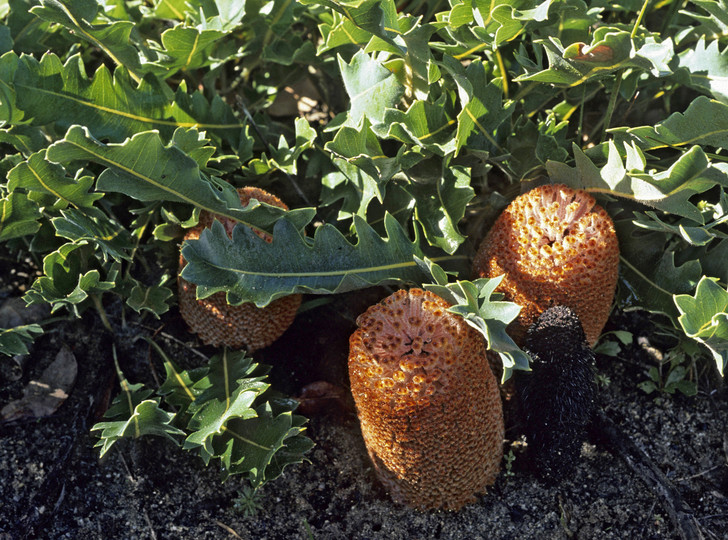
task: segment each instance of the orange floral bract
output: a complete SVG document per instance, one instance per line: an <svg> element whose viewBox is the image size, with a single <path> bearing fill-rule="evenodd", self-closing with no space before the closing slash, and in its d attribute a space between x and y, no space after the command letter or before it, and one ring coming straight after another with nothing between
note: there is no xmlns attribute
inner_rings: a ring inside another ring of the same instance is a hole
<svg viewBox="0 0 728 540"><path fill-rule="evenodd" d="M488 365L482 336L460 317L447 311L449 304L437 295L420 289L398 291L362 314L357 321L359 327L350 338L349 369L351 386L366 446L379 478L395 500L420 509L458 509L495 481L500 466L504 430L502 408L497 382Z"/></svg>
<svg viewBox="0 0 728 540"><path fill-rule="evenodd" d="M263 308L258 308L252 303L245 303L234 306L228 304L224 293L220 292L201 300L196 299L196 286L178 276L179 309L183 317L192 331L198 334L203 343L215 346L224 345L233 348L247 348L248 353L267 346L274 342L291 324L301 303L301 295L290 295L276 300ZM245 187L238 190L241 202L245 207L252 198L265 203L282 208L289 209L280 199L261 189L252 187ZM204 228L210 227L215 219L221 222L230 236L236 223L232 220L201 212L199 225L189 230L184 240L197 239ZM261 231L255 231L259 236L270 242L273 238ZM187 262L180 256L180 272Z"/></svg>
<svg viewBox="0 0 728 540"><path fill-rule="evenodd" d="M544 311L557 305L567 305L577 314L584 328L588 342L592 345L596 342L609 315L618 277L619 247L612 220L587 192L570 188L561 184L540 186L516 198L500 215L479 248L473 264L474 274L478 277L495 277L503 274L504 278L497 290L505 293L507 299L522 306L521 312L510 328L512 336L517 343L522 344L526 331Z"/></svg>

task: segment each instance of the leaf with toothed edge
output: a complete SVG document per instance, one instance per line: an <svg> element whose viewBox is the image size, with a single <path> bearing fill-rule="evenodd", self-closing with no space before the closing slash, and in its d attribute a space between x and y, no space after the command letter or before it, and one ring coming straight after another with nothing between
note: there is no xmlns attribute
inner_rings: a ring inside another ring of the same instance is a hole
<svg viewBox="0 0 728 540"><path fill-rule="evenodd" d="M488 349L498 353L503 364L503 382L510 378L513 369L529 370L530 361L528 355L519 348L506 331L507 325L517 317L521 307L514 303L502 300L502 295L494 291L504 276L500 276L490 279L482 278L471 281L458 280L454 283L448 283L447 276L443 269L429 259L417 259L418 265L432 277L436 284L425 284L424 288L436 294L453 305L447 310L464 318L467 323L484 336Z"/></svg>
<svg viewBox="0 0 728 540"><path fill-rule="evenodd" d="M97 179L97 189L103 191L120 192L141 201L167 201L187 203L206 211L238 221L267 232L271 232L274 222L284 216L296 224L297 228L302 228L309 223L314 213L314 209L306 208L289 211L252 200L246 207L242 207L238 194L232 185L203 175L197 162L173 144L164 145L157 131L140 132L120 144L103 144L93 137L87 128L76 125L69 128L65 138L54 143L48 148L47 157L49 161L60 163L76 160L88 160L108 167Z"/></svg>
<svg viewBox="0 0 728 540"><path fill-rule="evenodd" d="M680 313L678 321L687 336L701 343L708 348L716 363L717 368L722 376L728 362L728 291L719 284L716 279L703 276L697 286L694 296L686 295L677 295L673 297L676 306Z"/></svg>
<svg viewBox="0 0 728 540"><path fill-rule="evenodd" d="M424 276L412 257L421 255L418 236L411 242L402 226L390 214L386 214L384 221L387 238L382 238L359 216L354 216L354 226L358 239L357 244L351 244L333 225L325 224L317 229L312 240L302 236L287 219L277 221L273 231L273 242L268 244L247 227L236 226L231 240L219 222L203 231L199 239L186 242L182 249L182 255L188 263L181 274L183 278L197 285L197 298L204 298L221 291L227 292L227 302L233 305L252 301L260 308L280 297L295 293L329 294L350 291L384 283L403 282L420 282Z"/></svg>

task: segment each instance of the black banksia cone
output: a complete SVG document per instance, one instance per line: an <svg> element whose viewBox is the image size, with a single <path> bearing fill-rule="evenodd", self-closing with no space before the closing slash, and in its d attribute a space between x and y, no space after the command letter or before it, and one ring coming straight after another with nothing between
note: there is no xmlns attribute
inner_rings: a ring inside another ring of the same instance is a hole
<svg viewBox="0 0 728 540"><path fill-rule="evenodd" d="M528 330L524 347L532 359L532 372L518 373L517 390L520 398L530 459L538 475L547 482L557 483L574 468L579 458L582 443L586 438L588 426L595 412L596 384L594 363L595 355L587 343L584 331L577 315L567 306L556 306L545 311Z"/></svg>

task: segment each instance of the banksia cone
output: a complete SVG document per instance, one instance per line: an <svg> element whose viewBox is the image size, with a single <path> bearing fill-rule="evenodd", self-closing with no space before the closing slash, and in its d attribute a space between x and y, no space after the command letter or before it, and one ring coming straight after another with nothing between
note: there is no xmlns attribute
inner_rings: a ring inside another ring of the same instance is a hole
<svg viewBox="0 0 728 540"><path fill-rule="evenodd" d="M581 321L588 341L592 345L596 342L609 315L617 280L619 256L618 242L611 218L586 191L570 189L564 185L543 185L516 198L500 215L480 246L473 264L474 274L480 277L493 277L506 274L497 291L505 293L507 299L522 306L521 312L510 328L512 338L521 345L527 330L546 309L558 305L565 305L574 310Z"/></svg>
<svg viewBox="0 0 728 540"><path fill-rule="evenodd" d="M572 310L563 305L546 310L528 331L524 348L532 357L531 372L517 372L516 377L518 394L520 398L529 455L539 475L549 482L559 481L572 471L578 460L583 442L586 438L587 429L595 411L596 384L593 352L586 341L579 319Z"/></svg>
<svg viewBox="0 0 728 540"><path fill-rule="evenodd" d="M290 295L276 300L263 308L258 308L252 302L231 307L226 301L225 293L219 292L201 300L196 299L196 286L178 275L179 308L182 316L192 331L198 334L203 343L215 346L224 345L233 348L247 348L248 353L270 345L290 326L301 303L301 295ZM183 240L198 239L203 229L211 226L214 220L220 220L229 236L237 222L202 211L198 225L187 232ZM245 187L237 190L244 207L254 198L261 202L282 208L289 209L280 199L261 189L252 187ZM255 230L257 234L268 242L272 242L272 237L264 232ZM186 262L180 254L180 273Z"/></svg>
<svg viewBox="0 0 728 540"><path fill-rule="evenodd" d="M418 289L400 290L369 309L357 319L358 328L350 338L349 369L351 386L366 446L378 476L394 500L421 509L458 509L495 481L501 461L504 430L502 410L498 386L486 359L484 342L481 336L460 317L447 311L449 304L435 294Z"/></svg>

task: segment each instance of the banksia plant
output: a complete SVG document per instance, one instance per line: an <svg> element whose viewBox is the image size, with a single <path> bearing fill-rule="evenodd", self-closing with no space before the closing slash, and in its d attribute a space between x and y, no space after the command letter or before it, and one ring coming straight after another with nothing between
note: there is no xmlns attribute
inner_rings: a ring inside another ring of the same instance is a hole
<svg viewBox="0 0 728 540"><path fill-rule="evenodd" d="M531 372L517 372L516 379L529 455L538 475L546 481L557 482L572 471L578 460L582 444L586 438L588 425L592 420L595 409L596 386L594 360L594 353L588 344L579 319L572 310L564 306L547 309L527 332L524 348L532 357Z"/></svg>
<svg viewBox="0 0 728 540"><path fill-rule="evenodd" d="M396 501L421 509L457 510L494 482L499 470L504 432L502 408L497 383L486 361L484 339L462 318L448 311L449 303L433 293L419 289L399 290L378 304L371 307L357 319L358 328L350 338L349 369L351 388L366 445L378 477Z"/></svg>
<svg viewBox="0 0 728 540"><path fill-rule="evenodd" d="M505 276L497 290L504 293L507 299L522 306L521 312L509 329L514 340L521 345L528 329L546 309L559 305L569 306L578 316L583 326L588 342L593 345L597 340L610 312L618 275L619 247L612 220L587 192L558 184L537 187L518 197L502 212L482 242L473 263L473 273L479 277Z"/></svg>
<svg viewBox="0 0 728 540"><path fill-rule="evenodd" d="M250 352L266 347L275 341L291 324L301 303L301 295L290 295L276 300L263 308L258 308L252 302L233 306L227 303L225 293L219 292L204 299L197 299L195 285L178 276L179 308L182 316L192 331L198 334L203 343L215 346L224 345L233 348L245 348ZM197 226L189 230L184 238L185 241L199 238L203 229L211 226L214 220L220 221L230 237L237 222L202 211ZM254 187L244 187L237 190L244 207L253 198L261 202L288 210L288 208L280 199L265 191ZM272 242L272 236L256 229L255 233L268 242ZM180 274L186 263L185 259L180 255Z"/></svg>

